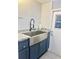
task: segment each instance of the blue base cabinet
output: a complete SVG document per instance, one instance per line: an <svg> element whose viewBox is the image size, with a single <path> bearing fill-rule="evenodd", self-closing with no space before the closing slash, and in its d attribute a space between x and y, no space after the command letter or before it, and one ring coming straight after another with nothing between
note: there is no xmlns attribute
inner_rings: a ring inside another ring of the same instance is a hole
<svg viewBox="0 0 79 59"><path fill-rule="evenodd" d="M30 59L38 59L39 55L38 56L39 52L39 43L36 44L31 46L30 49Z"/></svg>
<svg viewBox="0 0 79 59"><path fill-rule="evenodd" d="M29 39L26 40L26 39L22 41L19 41L18 44L18 53L19 59L29 59Z"/></svg>
<svg viewBox="0 0 79 59"><path fill-rule="evenodd" d="M18 43L19 57L19 59L39 59L41 55L42 56L48 49L49 47L50 35L50 31L48 34L48 37L42 41L38 43L31 46L29 45L30 41L30 39L19 42Z"/></svg>
<svg viewBox="0 0 79 59"><path fill-rule="evenodd" d="M46 40L44 40L40 42L39 51L39 56L41 56L46 50Z"/></svg>
<svg viewBox="0 0 79 59"><path fill-rule="evenodd" d="M27 48L19 52L19 59L29 59L29 49Z"/></svg>
<svg viewBox="0 0 79 59"><path fill-rule="evenodd" d="M46 49L50 48L49 47L50 39L50 32L48 32L48 36L46 40Z"/></svg>
<svg viewBox="0 0 79 59"><path fill-rule="evenodd" d="M50 41L50 32L48 32L48 37L44 40L39 43L40 44L39 49L39 58L41 56L48 50Z"/></svg>
<svg viewBox="0 0 79 59"><path fill-rule="evenodd" d="M30 49L30 59L38 59L48 50L49 46L50 37L50 33L48 33L48 37L44 40L36 44L31 46Z"/></svg>
<svg viewBox="0 0 79 59"><path fill-rule="evenodd" d="M48 46L47 41L47 39L44 40L36 44L31 46L30 49L30 59L39 59L41 55L42 56L47 50L48 48L47 44Z"/></svg>

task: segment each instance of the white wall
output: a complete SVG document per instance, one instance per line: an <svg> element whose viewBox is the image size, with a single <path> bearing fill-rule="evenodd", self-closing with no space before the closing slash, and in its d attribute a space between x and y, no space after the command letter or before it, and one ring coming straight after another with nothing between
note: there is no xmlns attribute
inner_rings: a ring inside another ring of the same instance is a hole
<svg viewBox="0 0 79 59"><path fill-rule="evenodd" d="M40 20L41 16L40 18L41 14L41 4L34 0L28 0L26 4L25 2L25 5L20 5L19 3L18 8L18 18L19 16L18 23L18 30L20 30L29 29L30 19L33 18L35 19L35 28L38 27L39 22L40 24ZM23 18L20 18L21 17Z"/></svg>
<svg viewBox="0 0 79 59"><path fill-rule="evenodd" d="M52 4L53 2L53 7L52 5L53 9L56 9L61 8L61 0L53 0Z"/></svg>
<svg viewBox="0 0 79 59"><path fill-rule="evenodd" d="M43 3L41 9L41 26L42 28L46 28L50 29L51 27L51 10L50 12L51 8L51 2L47 2L49 3Z"/></svg>

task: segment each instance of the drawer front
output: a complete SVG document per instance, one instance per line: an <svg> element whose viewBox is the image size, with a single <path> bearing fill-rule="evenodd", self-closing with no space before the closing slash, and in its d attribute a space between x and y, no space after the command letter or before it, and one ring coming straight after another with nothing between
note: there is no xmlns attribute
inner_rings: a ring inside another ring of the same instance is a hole
<svg viewBox="0 0 79 59"><path fill-rule="evenodd" d="M29 47L29 40L22 40L24 41L19 41L18 43L18 47L19 51L25 48Z"/></svg>

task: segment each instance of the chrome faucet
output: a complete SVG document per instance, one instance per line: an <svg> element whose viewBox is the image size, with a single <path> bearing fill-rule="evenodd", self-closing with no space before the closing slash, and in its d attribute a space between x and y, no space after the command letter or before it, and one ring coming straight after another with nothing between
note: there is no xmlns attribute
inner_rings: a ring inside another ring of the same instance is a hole
<svg viewBox="0 0 79 59"><path fill-rule="evenodd" d="M34 29L35 20L32 18L30 21L30 27L29 31L32 31L30 30ZM33 20L33 25L32 23Z"/></svg>

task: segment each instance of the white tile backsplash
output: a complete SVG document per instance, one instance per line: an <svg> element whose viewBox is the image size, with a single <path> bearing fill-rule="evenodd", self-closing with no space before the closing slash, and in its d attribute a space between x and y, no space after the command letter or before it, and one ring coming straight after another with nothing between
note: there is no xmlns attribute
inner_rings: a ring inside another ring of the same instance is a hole
<svg viewBox="0 0 79 59"><path fill-rule="evenodd" d="M18 30L24 30L29 29L30 25L30 19L33 18L34 18L35 22L35 28L38 27L38 26L40 22L40 20L41 16L40 18L41 14L41 7L40 3L39 3L35 1L31 0L28 5L29 6L27 6L22 9L22 7L20 5L18 8L18 18L19 16L18 23ZM20 18L21 18L21 19L20 20Z"/></svg>

